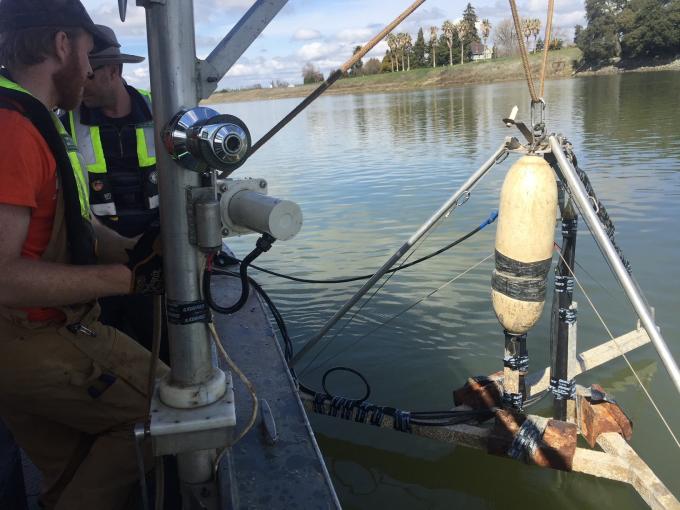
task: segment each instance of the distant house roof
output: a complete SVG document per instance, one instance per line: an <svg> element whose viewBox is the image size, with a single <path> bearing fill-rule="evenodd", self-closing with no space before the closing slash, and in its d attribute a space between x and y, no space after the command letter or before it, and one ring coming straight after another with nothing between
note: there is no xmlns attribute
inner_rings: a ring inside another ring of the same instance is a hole
<svg viewBox="0 0 680 510"><path fill-rule="evenodd" d="M485 51L485 47L483 44L474 42L470 45L472 55L483 55Z"/></svg>

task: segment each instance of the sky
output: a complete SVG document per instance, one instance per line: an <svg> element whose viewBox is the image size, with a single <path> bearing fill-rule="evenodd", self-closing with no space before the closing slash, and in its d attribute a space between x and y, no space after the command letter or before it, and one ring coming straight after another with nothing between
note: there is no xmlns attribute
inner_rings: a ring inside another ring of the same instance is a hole
<svg viewBox="0 0 680 510"><path fill-rule="evenodd" d="M315 64L327 76L330 70L336 69L352 55L353 48L368 41L406 8L413 0L289 0L282 10L220 82L218 88L243 88L259 83L267 87L274 79L298 85L302 80L301 68L308 62ZM225 36L255 0L194 0L197 57L205 58L224 35ZM134 0L128 0L127 22L120 23L117 0L82 0L95 22L111 26L116 32L123 52L147 56L144 8L136 6ZM418 30L422 26L428 41L428 27L435 25L440 26L446 18L454 22L460 19L468 0L428 0L396 29L410 33L414 41ZM575 24L585 24L584 0L556 0L553 27L566 38L570 38ZM479 19L488 18L493 26L500 21L511 16L508 2L504 0L477 0L472 2ZM150 84L147 61L140 64L126 64L123 75L131 85L145 88ZM520 17L538 18L545 22L548 0L517 0ZM373 57L381 58L388 47L383 40L363 60Z"/></svg>

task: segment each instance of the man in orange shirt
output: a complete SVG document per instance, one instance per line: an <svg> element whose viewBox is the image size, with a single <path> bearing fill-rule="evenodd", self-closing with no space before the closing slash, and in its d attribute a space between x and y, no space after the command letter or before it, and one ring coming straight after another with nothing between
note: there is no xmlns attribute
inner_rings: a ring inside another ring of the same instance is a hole
<svg viewBox="0 0 680 510"><path fill-rule="evenodd" d="M79 0L0 0L0 164L0 390L0 414L17 440L44 475L42 505L51 510L81 509L116 510L124 508L138 477L132 426L145 417L149 352L127 336L98 322L97 298L132 293L157 293L162 291L161 259L157 252L157 232L147 232L125 257L124 250L105 250L116 263L98 264L97 244L106 249L106 238L96 238L91 222L85 174L76 148L53 111L57 107L70 110L79 106L85 81L92 72L87 56L91 50L116 44L98 31Z"/></svg>

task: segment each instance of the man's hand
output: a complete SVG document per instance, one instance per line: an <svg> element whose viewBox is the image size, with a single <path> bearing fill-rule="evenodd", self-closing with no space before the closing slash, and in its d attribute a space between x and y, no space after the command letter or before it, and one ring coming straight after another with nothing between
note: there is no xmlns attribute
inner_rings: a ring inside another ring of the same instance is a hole
<svg viewBox="0 0 680 510"><path fill-rule="evenodd" d="M122 236L104 224L93 214L91 223L92 223L97 239L97 262L100 264L125 264L128 259L128 251L132 249L141 236L130 238Z"/></svg>
<svg viewBox="0 0 680 510"><path fill-rule="evenodd" d="M141 237L132 249L127 251L129 259L125 265L130 269L132 273L130 293L135 294L164 294L164 284L162 260L162 251L159 224L153 223Z"/></svg>

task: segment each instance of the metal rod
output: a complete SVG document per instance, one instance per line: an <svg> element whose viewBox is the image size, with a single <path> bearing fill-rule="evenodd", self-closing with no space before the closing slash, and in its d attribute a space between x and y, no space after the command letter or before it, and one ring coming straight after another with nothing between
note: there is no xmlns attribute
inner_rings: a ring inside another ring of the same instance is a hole
<svg viewBox="0 0 680 510"><path fill-rule="evenodd" d="M229 70L284 6L288 0L257 0L223 39L218 44L205 60L212 67L210 75L205 77L210 83L207 95L201 94L205 97L215 90L219 81Z"/></svg>
<svg viewBox="0 0 680 510"><path fill-rule="evenodd" d="M549 137L550 146L570 190L572 198L577 204L601 251L608 262L632 305L658 353L676 389L680 394L680 370L663 337L657 328L651 311L647 306L640 290L619 258L614 247L595 213L588 195L575 170L566 157L562 149L562 145L554 134Z"/></svg>
<svg viewBox="0 0 680 510"><path fill-rule="evenodd" d="M375 273L325 324L320 331L309 340L291 360L291 366L297 362L322 339L331 328L358 302L393 265L445 215L455 206L457 201L477 183L507 150L511 139L507 139L503 143L487 161L475 172L465 182L399 249L378 269Z"/></svg>

